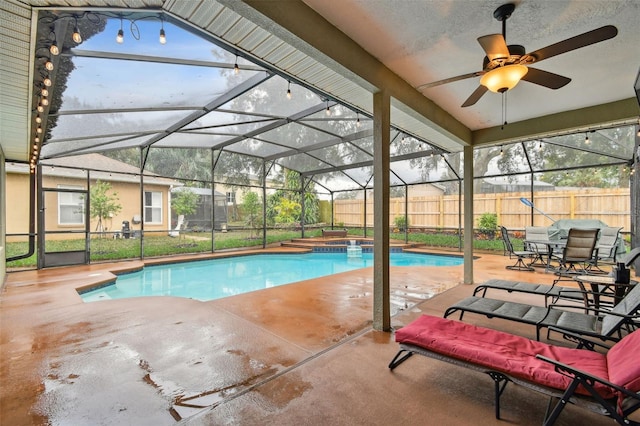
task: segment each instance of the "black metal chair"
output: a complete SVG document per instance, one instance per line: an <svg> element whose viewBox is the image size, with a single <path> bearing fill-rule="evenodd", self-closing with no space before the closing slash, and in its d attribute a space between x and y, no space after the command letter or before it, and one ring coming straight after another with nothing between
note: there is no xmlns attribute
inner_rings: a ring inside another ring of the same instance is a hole
<svg viewBox="0 0 640 426"><path fill-rule="evenodd" d="M525 259L533 259L537 256L537 252L526 250L517 251L515 250L508 234L508 230L503 226L501 226L501 233L504 246L506 251L509 255L510 259L515 257L517 259L515 264L511 266L506 266L506 269L524 271L534 271L534 268L524 262Z"/></svg>

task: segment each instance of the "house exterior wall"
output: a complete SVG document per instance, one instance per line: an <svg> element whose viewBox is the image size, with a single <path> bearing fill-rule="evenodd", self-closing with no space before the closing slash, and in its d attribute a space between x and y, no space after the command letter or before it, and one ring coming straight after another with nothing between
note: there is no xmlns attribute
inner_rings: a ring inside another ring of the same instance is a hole
<svg viewBox="0 0 640 426"><path fill-rule="evenodd" d="M140 223L135 223L134 218L144 217L141 207L140 182L122 182L115 179L110 182L111 189L108 194L117 193L118 202L122 207L121 211L112 217L103 220L103 228L105 232L111 232L121 231L123 221L129 221L131 231L138 231L142 228ZM7 234L27 234L29 225L29 205L28 201L29 175L25 173L6 173L6 195L8 200L22 200L17 203L11 204L7 210ZM58 193L54 192L45 192L45 224L47 232L54 232L47 235L47 240L73 238L74 234L62 233L66 231L79 231L84 229L84 224L59 224ZM144 182L144 192L158 192L161 198L160 213L156 221L144 223L144 230L150 232L168 230L170 225L170 186ZM76 177L56 176L50 174L43 176L43 188L69 187L86 189L87 182L86 178ZM91 218L89 230L94 233L98 224L98 218ZM25 241L26 237L9 236L6 241ZM96 180L91 178L90 185L96 184ZM84 236L76 235L78 239Z"/></svg>

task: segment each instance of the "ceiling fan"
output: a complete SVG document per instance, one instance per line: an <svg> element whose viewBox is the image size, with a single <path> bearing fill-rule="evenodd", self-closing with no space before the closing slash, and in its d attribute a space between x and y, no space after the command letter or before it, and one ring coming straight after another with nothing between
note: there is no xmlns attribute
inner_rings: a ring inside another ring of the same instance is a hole
<svg viewBox="0 0 640 426"><path fill-rule="evenodd" d="M515 4L509 3L497 8L493 14L494 18L502 22L502 34L493 34L482 36L477 39L486 54L481 71L473 72L418 86L419 90L474 77L481 76L480 85L461 106L466 107L473 105L489 90L496 93L503 93L513 88L519 81L523 80L552 89L558 89L569 83L572 79L556 74L528 66L557 55L571 51L615 37L619 31L615 26L609 25L575 36L532 52L526 53L524 46L518 45L506 45L506 21L515 9Z"/></svg>

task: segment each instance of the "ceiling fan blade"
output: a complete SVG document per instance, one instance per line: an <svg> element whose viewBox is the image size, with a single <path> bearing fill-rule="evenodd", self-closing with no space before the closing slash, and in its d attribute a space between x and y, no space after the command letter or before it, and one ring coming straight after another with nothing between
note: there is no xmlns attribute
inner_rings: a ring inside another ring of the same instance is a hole
<svg viewBox="0 0 640 426"><path fill-rule="evenodd" d="M420 85L415 88L420 90L429 88L449 83L461 80L479 76L483 75L486 72L482 71L475 72L452 77L434 82Z"/></svg>
<svg viewBox="0 0 640 426"><path fill-rule="evenodd" d="M563 53L577 49L615 37L618 33L616 26L608 25L573 37L535 51L528 54L530 56L534 57L537 62Z"/></svg>
<svg viewBox="0 0 640 426"><path fill-rule="evenodd" d="M558 89L564 86L569 83L571 79L563 76L546 71L530 67L528 67L528 71L522 79L531 83L537 84L551 89Z"/></svg>
<svg viewBox="0 0 640 426"><path fill-rule="evenodd" d="M489 60L493 60L497 58L508 58L510 55L506 42L504 38L501 34L493 34L480 37L477 39L479 43L485 52Z"/></svg>
<svg viewBox="0 0 640 426"><path fill-rule="evenodd" d="M473 105L488 91L487 87L480 85L469 97L462 105L461 107L465 107Z"/></svg>

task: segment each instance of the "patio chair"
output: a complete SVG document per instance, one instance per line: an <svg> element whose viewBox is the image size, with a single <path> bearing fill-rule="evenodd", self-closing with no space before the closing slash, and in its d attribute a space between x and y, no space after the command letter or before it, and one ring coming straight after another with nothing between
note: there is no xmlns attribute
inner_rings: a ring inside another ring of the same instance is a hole
<svg viewBox="0 0 640 426"><path fill-rule="evenodd" d="M640 407L640 365L633 356L640 348L640 330L630 334L604 352L560 347L499 331L434 316L423 315L411 323L395 332L395 339L400 345L400 349L388 366L392 371L415 353L488 374L494 382L494 395L495 417L500 419L500 397L509 382L534 390L550 397L550 408L554 398L558 400L553 411L545 413L544 425L553 425L568 402L612 418L620 425L637 424L627 417Z"/></svg>
<svg viewBox="0 0 640 426"><path fill-rule="evenodd" d="M571 279L572 276L581 275L588 273L588 265L592 265L596 262L597 254L596 245L599 229L590 229L570 228L568 235L567 242L563 250L559 268L556 274L558 278L554 280L554 284L564 279Z"/></svg>
<svg viewBox="0 0 640 426"><path fill-rule="evenodd" d="M454 313L459 311L461 321L465 312L469 312L484 315L489 318L498 318L532 325L536 326L536 339L540 340L540 329L552 327L606 340L618 340L622 334L621 330L625 327L630 330L638 326L637 322L640 318L638 311L640 307L640 285L635 285L617 305L606 311L589 307L579 308L587 310L593 314L578 312L574 311L576 305L550 305L546 307L473 296L468 297L459 301L447 309L444 314L445 318Z"/></svg>
<svg viewBox="0 0 640 426"><path fill-rule="evenodd" d="M620 243L620 232L622 228L618 227L605 227L600 230L600 235L596 246L597 250L597 255L593 264L588 267L589 271L592 273L607 273L598 266L598 262L605 262L613 264L617 263L617 256Z"/></svg>
<svg viewBox="0 0 640 426"><path fill-rule="evenodd" d="M549 245L541 241L549 241L548 229L547 227L533 226L527 226L525 229L525 249L534 252L535 254L530 266L538 265L539 266L547 266L547 259L549 255ZM535 242L540 241L542 242Z"/></svg>
<svg viewBox="0 0 640 426"><path fill-rule="evenodd" d="M508 230L503 226L500 226L503 243L506 251L509 255L510 259L514 257L517 259L515 264L510 266L506 266L506 269L524 271L534 271L534 268L528 265L524 261L524 259L533 259L537 253L528 250L518 251L515 250L508 234Z"/></svg>

